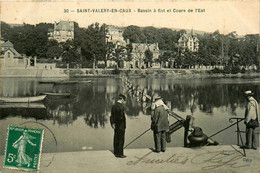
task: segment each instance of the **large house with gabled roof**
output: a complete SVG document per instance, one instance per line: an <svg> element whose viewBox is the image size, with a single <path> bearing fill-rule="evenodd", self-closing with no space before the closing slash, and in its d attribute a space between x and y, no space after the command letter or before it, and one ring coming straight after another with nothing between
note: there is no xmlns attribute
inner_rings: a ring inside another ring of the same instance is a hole
<svg viewBox="0 0 260 173"><path fill-rule="evenodd" d="M57 23L55 21L54 26L54 28L50 28L49 30L48 37L49 40L57 40L57 42L66 42L68 40L73 40L74 38L74 22L72 21L61 21Z"/></svg>
<svg viewBox="0 0 260 173"><path fill-rule="evenodd" d="M160 52L159 48L158 43L132 43L132 59L131 66L134 67L138 68L142 67L146 67L144 60L145 60L145 53L148 49L149 50L152 52L153 56L153 61L154 61L159 58ZM156 64L154 63L151 65L153 66Z"/></svg>
<svg viewBox="0 0 260 173"><path fill-rule="evenodd" d="M23 55L16 51L13 44L9 41L5 41L1 38L1 45L0 43L1 51L0 58L1 70L0 68L1 77L64 77L68 78L68 75L64 73L64 71L65 70L56 68L56 63L39 63L37 62L37 58L36 56L32 57L27 57L27 56L23 54Z"/></svg>
<svg viewBox="0 0 260 173"><path fill-rule="evenodd" d="M24 59L22 55L15 50L13 45L9 40L5 42L6 41L1 40L1 58L2 68L7 67L24 67L27 62L26 63L26 59Z"/></svg>
<svg viewBox="0 0 260 173"><path fill-rule="evenodd" d="M124 46L124 47L128 44L130 44L124 40L123 33L123 29L120 28L112 25L108 25L107 28L106 39L107 37L107 43L113 43L113 45L118 46L116 45Z"/></svg>
<svg viewBox="0 0 260 173"><path fill-rule="evenodd" d="M178 47L179 51L181 49L185 51L188 50L192 52L198 52L199 48L199 41L196 35L195 33L194 35L193 29L190 34L185 33L181 35L181 36L178 41Z"/></svg>

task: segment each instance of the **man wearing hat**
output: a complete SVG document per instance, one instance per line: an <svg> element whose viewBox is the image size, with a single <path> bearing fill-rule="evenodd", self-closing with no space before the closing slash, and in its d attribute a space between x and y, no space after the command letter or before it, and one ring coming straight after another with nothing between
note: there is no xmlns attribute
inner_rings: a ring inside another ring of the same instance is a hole
<svg viewBox="0 0 260 173"><path fill-rule="evenodd" d="M154 112L151 117L152 125L151 123L151 128L153 131L154 140L155 146L155 152L159 153L160 151L165 152L166 148L166 132L169 128L168 116L168 112L166 111L167 107L163 102L161 97L159 95L155 94L154 98L155 102L154 101L155 108Z"/></svg>
<svg viewBox="0 0 260 173"><path fill-rule="evenodd" d="M122 94L120 94L118 99L115 104L115 105L112 106L110 121L111 125L114 130L114 140L113 144L114 148L114 155L119 158L124 158L126 157L123 152L123 149L125 137L126 121L124 108L123 104L126 100L126 97Z"/></svg>
<svg viewBox="0 0 260 173"><path fill-rule="evenodd" d="M252 91L248 90L249 91L245 91L245 96L247 100L247 103L245 113L245 120L244 122L246 126L246 143L244 147L243 145L243 148L248 149L257 149L256 142L255 128L257 127L258 121L259 112L258 105L257 101L252 97L253 95Z"/></svg>

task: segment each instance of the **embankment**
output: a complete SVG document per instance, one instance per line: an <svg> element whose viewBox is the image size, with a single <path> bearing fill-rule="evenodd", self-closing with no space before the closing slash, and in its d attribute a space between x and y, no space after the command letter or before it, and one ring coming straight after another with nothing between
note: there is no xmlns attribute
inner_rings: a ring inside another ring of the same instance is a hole
<svg viewBox="0 0 260 173"><path fill-rule="evenodd" d="M177 78L197 78L228 77L260 77L260 73L256 72L249 71L244 73L229 74L221 73L214 73L210 70L185 69L116 69L118 70L112 69L97 69L93 70L93 69L86 68L84 69L70 69L69 72L70 77L100 77L113 76L115 77L121 75L129 76L144 77L156 77Z"/></svg>

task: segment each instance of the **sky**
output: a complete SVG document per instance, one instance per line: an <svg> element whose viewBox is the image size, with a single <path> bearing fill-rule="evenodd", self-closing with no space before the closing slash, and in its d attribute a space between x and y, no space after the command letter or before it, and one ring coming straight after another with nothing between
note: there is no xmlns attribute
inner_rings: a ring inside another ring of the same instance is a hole
<svg viewBox="0 0 260 173"><path fill-rule="evenodd" d="M92 23L104 23L119 26L123 26L136 25L141 27L148 26L187 29L191 29L209 32L213 32L217 30L221 33L226 34L236 30L239 35L259 33L259 6L260 0L234 0L230 1L214 0L192 0L188 1L180 0L164 1L164 2L155 0L147 2L141 1L137 2L129 1L124 2L122 1L113 2L108 0L109 1L76 1L72 2L67 1L43 2L24 2L26 1L1 2L1 11L0 20L8 23L19 24L23 23L34 24L43 22L50 23L58 22L61 20L68 20L77 22L80 27L86 27ZM92 9L104 10L101 12L93 12ZM79 12L77 11L89 10L91 11ZM116 8L117 12L113 11L111 10ZM120 9L124 9L124 12L120 12ZM146 10L146 12L140 12L140 10Z"/></svg>

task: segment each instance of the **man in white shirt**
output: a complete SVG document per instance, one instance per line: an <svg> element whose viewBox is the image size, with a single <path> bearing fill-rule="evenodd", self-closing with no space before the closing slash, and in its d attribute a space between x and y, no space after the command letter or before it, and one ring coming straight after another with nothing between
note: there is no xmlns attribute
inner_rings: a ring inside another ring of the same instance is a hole
<svg viewBox="0 0 260 173"><path fill-rule="evenodd" d="M255 129L257 126L253 125L255 124L251 122L255 121L258 122L258 116L259 112L258 105L257 101L252 97L253 95L252 91L248 90L249 91L245 91L245 96L247 100L247 103L245 113L245 120L244 122L246 126L246 143L244 147L246 149L255 149L256 151L257 147L256 144L256 140Z"/></svg>

